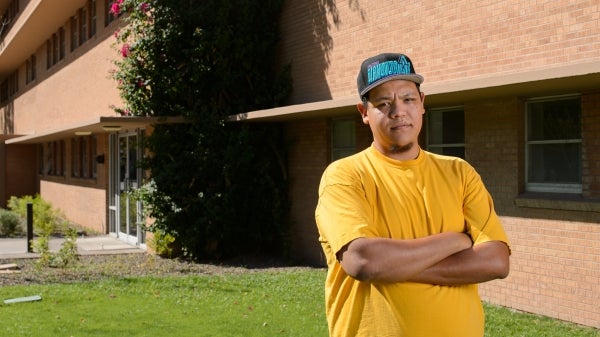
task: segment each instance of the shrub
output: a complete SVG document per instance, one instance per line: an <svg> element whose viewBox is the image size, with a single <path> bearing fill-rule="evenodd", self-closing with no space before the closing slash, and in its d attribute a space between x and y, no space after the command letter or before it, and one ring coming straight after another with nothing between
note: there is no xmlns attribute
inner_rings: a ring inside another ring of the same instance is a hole
<svg viewBox="0 0 600 337"><path fill-rule="evenodd" d="M198 260L209 258L219 259L250 254L285 255L288 244L286 144L279 124L226 123L230 115L275 107L285 103L292 88L290 64L278 66L276 59L279 25L278 19L284 4L283 0L249 1L245 0L205 1L200 5L192 1L168 0L117 0L111 8L112 14L121 14L125 23L115 34L115 48L119 56L115 61L116 70L112 73L123 102L122 107L113 107L116 112L124 115L161 117L182 116L186 123L156 125L144 142L148 155L141 162L142 168L152 173L153 188L142 200L154 222L147 230L170 235L182 249L185 255Z"/></svg>
<svg viewBox="0 0 600 337"><path fill-rule="evenodd" d="M33 222L34 232L39 235L51 235L64 226L66 222L60 211L54 209L50 203L42 199L38 193L34 196L25 196L21 197L11 196L8 203L9 209L19 215L25 221L27 217L27 204L32 202L33 208Z"/></svg>
<svg viewBox="0 0 600 337"><path fill-rule="evenodd" d="M0 235L5 236L17 236L23 234L22 222L18 214L4 209L0 209Z"/></svg>

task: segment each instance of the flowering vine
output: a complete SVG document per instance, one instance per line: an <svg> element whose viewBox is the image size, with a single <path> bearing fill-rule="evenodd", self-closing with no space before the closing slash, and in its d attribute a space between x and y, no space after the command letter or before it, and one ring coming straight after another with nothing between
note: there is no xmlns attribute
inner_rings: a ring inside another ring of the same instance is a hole
<svg viewBox="0 0 600 337"><path fill-rule="evenodd" d="M150 77L145 78L142 74L150 74L156 65L153 61L152 46L156 37L154 31L155 0L115 0L110 6L110 15L118 16L127 24L116 30L114 34L115 41L113 45L118 52L118 57L114 62L116 69L111 75L117 82L117 86L124 103L124 107L111 106L120 115L132 115L143 116L155 114L149 102L152 95L152 86Z"/></svg>
<svg viewBox="0 0 600 337"><path fill-rule="evenodd" d="M225 1L167 0L112 0L111 14L119 17L114 35L115 69L112 73L123 103L112 108L121 115L142 116L184 116L185 123L155 125L152 132L144 138L144 144L151 155L141 161L142 167L151 171L155 189L150 190L143 201L149 208L148 216L154 219L151 231L173 235L186 253L193 257L223 256L262 246L281 250L286 222L283 216L286 210L285 176L280 165L284 143L276 125L255 126L251 127L237 123L224 123L228 115L272 107L282 103L291 89L287 68L276 75L274 57L278 33L278 20L283 0L229 0Z"/></svg>

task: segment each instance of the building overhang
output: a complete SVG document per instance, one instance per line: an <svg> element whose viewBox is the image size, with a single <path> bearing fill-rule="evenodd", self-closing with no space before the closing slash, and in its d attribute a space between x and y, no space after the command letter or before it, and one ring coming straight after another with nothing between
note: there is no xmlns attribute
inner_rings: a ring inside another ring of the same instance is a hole
<svg viewBox="0 0 600 337"><path fill-rule="evenodd" d="M516 73L499 74L492 76L472 77L468 79L433 83L423 83L421 89L426 95L425 104L426 108L463 105L467 102L484 101L492 98L496 99L506 97L532 97L584 92L591 90L600 90L600 60L595 61L553 68L540 69ZM355 113L359 114L356 105L359 101L358 95L352 97L285 106L276 108L260 110L229 116L229 121L236 122L286 122L295 120L315 118L331 118Z"/></svg>
<svg viewBox="0 0 600 337"><path fill-rule="evenodd" d="M6 36L0 40L0 78L4 77L14 70L40 46L50 37L48 33L56 32L77 10L86 5L86 0L52 1L42 1L37 0L25 2L21 1L21 9L19 14L11 24L11 26ZM6 8L9 4L10 0L0 0L0 8Z"/></svg>
<svg viewBox="0 0 600 337"><path fill-rule="evenodd" d="M41 143L79 136L117 132L122 132L131 131L159 124L166 124L185 123L184 117L112 117L100 116L95 118L59 128L54 130L46 130L39 132L33 132L23 135L5 135L5 144L34 144Z"/></svg>

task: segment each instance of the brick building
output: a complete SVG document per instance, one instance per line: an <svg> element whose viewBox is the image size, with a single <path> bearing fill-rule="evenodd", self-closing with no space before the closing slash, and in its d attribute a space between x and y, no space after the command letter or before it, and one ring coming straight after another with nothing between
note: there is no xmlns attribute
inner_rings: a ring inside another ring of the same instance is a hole
<svg viewBox="0 0 600 337"><path fill-rule="evenodd" d="M477 169L491 193L512 245L511 274L507 279L490 282L481 286L482 297L493 303L600 328L600 178L600 4L596 1L431 1L398 2L380 0L370 1L310 1L288 0L282 18L281 63L292 62L294 90L289 106L246 113L234 119L248 121L281 121L288 137L294 255L314 263L323 263L314 220L318 184L322 171L333 159L362 150L371 143L369 127L362 124L357 109L356 78L358 67L364 58L382 52L403 52L410 56L418 72L425 77L426 111L421 146L431 151L463 157Z"/></svg>
<svg viewBox="0 0 600 337"><path fill-rule="evenodd" d="M600 106L600 4L596 1L428 1L400 2L379 0L319 1L287 0L281 17L282 31L278 67L291 62L294 90L287 106L248 113L231 118L251 123L279 121L290 144L288 153L293 251L295 258L314 264L323 264L314 221L318 181L326 165L338 158L361 150L371 143L369 128L361 123L357 110L356 75L361 60L378 52L406 52L425 79L426 109L421 146L431 151L462 156L478 170L491 193L512 244L511 276L481 286L482 297L490 302L600 328ZM151 130L152 119L116 117L110 106L119 104L119 95L109 73L116 53L111 46L119 21L107 13L111 0L0 0L0 194L2 202L12 195L39 193L75 222L102 233L111 233L141 246L145 240L137 225L139 206L127 198L127 190L137 186L142 173L134 167L141 153L137 140Z"/></svg>
<svg viewBox="0 0 600 337"><path fill-rule="evenodd" d="M117 51L110 46L114 43L113 33L119 28L120 20L109 12L110 0L72 0L66 1L0 0L0 207L5 207L9 196L31 195L38 193L67 216L72 221L98 233L111 233L133 244L145 246L145 236L138 226L141 221L139 204L129 198L128 191L141 183L141 172L135 165L142 152L138 141L155 121L151 118L118 117L110 106L121 104L116 85L110 74Z"/></svg>

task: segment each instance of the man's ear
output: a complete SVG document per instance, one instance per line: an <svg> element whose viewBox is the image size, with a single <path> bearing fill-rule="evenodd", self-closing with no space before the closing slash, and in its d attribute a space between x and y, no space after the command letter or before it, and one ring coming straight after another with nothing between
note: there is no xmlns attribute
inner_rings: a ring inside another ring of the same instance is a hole
<svg viewBox="0 0 600 337"><path fill-rule="evenodd" d="M359 112L361 115L362 120L364 124L369 124L368 121L367 107L362 102L357 104L357 108Z"/></svg>

